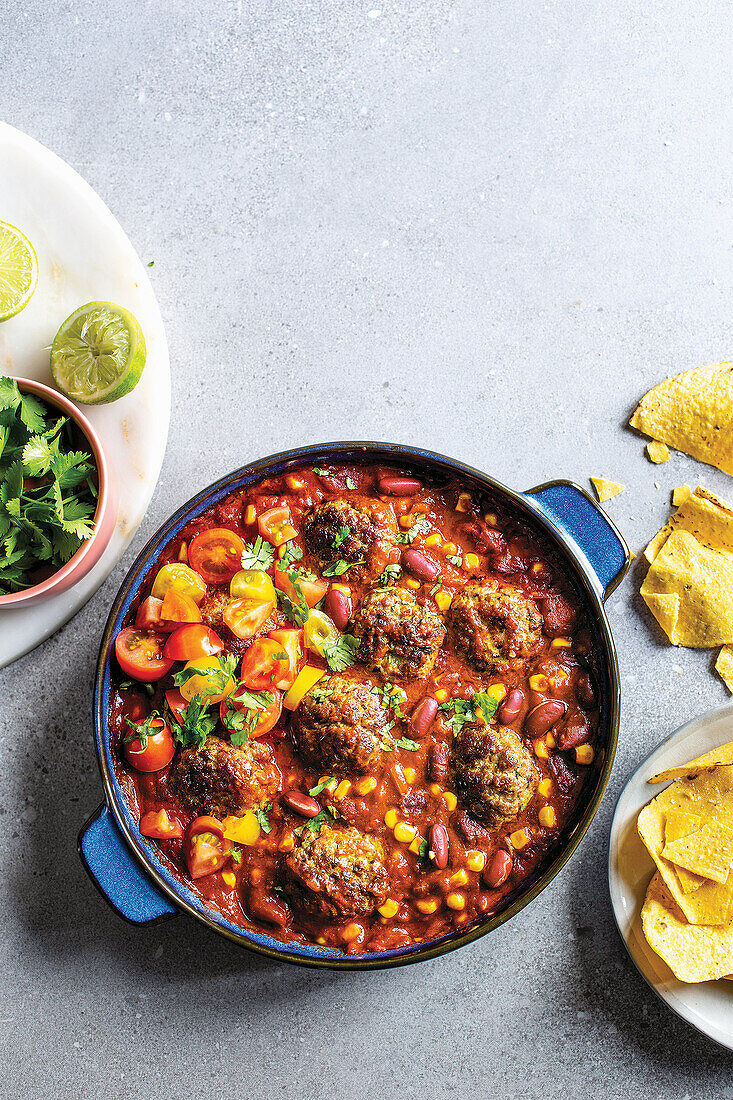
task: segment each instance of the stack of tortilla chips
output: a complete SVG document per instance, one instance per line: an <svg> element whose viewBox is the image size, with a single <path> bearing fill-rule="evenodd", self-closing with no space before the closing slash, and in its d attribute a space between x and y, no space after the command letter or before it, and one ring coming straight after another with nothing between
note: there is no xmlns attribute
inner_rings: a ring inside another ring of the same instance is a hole
<svg viewBox="0 0 733 1100"><path fill-rule="evenodd" d="M652 776L649 783L677 780L642 809L637 822L639 834L658 868L650 883L642 913L642 928L649 944L682 982L698 982L733 976L733 742L679 767Z"/></svg>

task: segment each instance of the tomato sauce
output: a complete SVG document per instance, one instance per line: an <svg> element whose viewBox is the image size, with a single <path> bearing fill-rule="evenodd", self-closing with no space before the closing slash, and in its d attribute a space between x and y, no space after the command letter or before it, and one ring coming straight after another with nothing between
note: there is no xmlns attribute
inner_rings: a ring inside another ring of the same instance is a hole
<svg viewBox="0 0 733 1100"><path fill-rule="evenodd" d="M504 501L449 478L433 480L379 465L328 466L326 470L303 467L233 493L187 525L168 544L142 586L124 625L133 625L138 605L148 597L158 569L167 562L185 561L192 539L213 527L230 529L251 545L258 536L257 518L274 508L287 508L294 534L287 544L304 550L296 565L322 578L323 568L302 537L304 517L321 502L339 500L370 508L398 534L400 541L384 543L374 559L325 579L347 591L354 609L375 586L380 566L382 582L404 588L446 618L451 601L475 578L491 578L530 597L543 616L542 635L532 655L489 674L475 668L448 629L431 673L424 679L389 680L404 693L392 732L394 747L366 774L312 765L298 756L288 735L289 711L260 739L271 747L280 777L279 790L266 814L269 826L252 845L239 845L225 869L191 881L181 838L156 841L161 857L187 887L233 923L291 942L312 942L351 953L392 949L433 939L501 911L526 879L545 867L558 848L586 780L600 762L598 684L591 630L582 601L554 547ZM308 792L332 776L335 780L316 794L317 803L336 821L376 837L382 843L389 884L384 901L368 915L314 913L288 891L285 862L307 821L282 801L287 792ZM531 755L537 780L530 802L513 819L488 828L465 810L450 767L456 702L491 691L500 704L494 721L513 730ZM130 715L137 721L155 707L162 715L177 666L146 689L117 671L108 723L117 773L134 812L139 815L166 809L171 820L186 829L192 817L177 801L169 785L170 766L144 774L129 765L122 750ZM361 662L357 659L340 675L382 694L385 679ZM409 717L426 697L438 703L437 715L426 733L417 732ZM398 568L408 551L416 551L430 564L431 581ZM445 826L447 864L441 867L429 843L435 826ZM215 626L228 652L243 655L252 643ZM559 715L546 730L536 708L551 702L560 704L546 713ZM279 608L260 633L291 624ZM228 598L228 586L207 584L207 593ZM309 652L308 665L325 667L324 658ZM271 906L281 923L261 919Z"/></svg>

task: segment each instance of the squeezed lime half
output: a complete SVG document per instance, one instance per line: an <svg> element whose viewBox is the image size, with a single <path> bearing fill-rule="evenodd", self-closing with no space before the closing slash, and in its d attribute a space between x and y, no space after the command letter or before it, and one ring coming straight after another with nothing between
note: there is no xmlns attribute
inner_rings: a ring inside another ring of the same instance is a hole
<svg viewBox="0 0 733 1100"><path fill-rule="evenodd" d="M85 304L78 309L64 322L55 336L51 350L51 370L56 384L70 398L88 404L100 404L115 401L131 392L139 381L146 362L146 347L143 332L137 320L130 311L111 302L98 301Z"/></svg>
<svg viewBox="0 0 733 1100"><path fill-rule="evenodd" d="M8 223L0 222L0 322L7 320L21 311L27 304L34 292L38 281L38 264L35 252L31 244L21 231Z"/></svg>

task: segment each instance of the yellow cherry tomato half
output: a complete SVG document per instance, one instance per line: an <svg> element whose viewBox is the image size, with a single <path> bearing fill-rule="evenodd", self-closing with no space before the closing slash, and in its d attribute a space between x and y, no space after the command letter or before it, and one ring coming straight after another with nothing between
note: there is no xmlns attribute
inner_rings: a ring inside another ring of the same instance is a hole
<svg viewBox="0 0 733 1100"><path fill-rule="evenodd" d="M254 845L261 835L261 827L255 814L251 811L240 817L231 816L223 818L223 832L225 839L237 844L248 846Z"/></svg>
<svg viewBox="0 0 733 1100"><path fill-rule="evenodd" d="M311 609L310 614L304 625L305 643L308 648L323 656L326 643L336 641L339 635L339 631L329 616L323 612L316 609Z"/></svg>
<svg viewBox="0 0 733 1100"><path fill-rule="evenodd" d="M192 676L180 685L180 692L185 700L190 701L195 695L202 695L204 703L211 704L218 702L227 697L234 691L236 684L234 679L230 677L222 692L221 687L221 664L217 656L210 656L195 659L187 662L183 669L194 668L202 672Z"/></svg>
<svg viewBox="0 0 733 1100"><path fill-rule="evenodd" d="M172 562L161 567L156 576L151 593L156 598L163 600L167 592L171 589L181 594L190 597L198 606L206 595L207 589L202 577L187 565L180 562Z"/></svg>
<svg viewBox="0 0 733 1100"><path fill-rule="evenodd" d="M273 581L265 571L254 569L246 569L236 572L230 583L230 593L233 598L275 603L276 597Z"/></svg>

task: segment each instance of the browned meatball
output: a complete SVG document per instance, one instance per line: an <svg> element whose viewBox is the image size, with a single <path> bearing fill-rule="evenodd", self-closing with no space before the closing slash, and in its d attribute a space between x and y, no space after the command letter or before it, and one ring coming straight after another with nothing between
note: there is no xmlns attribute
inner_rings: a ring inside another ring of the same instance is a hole
<svg viewBox="0 0 733 1100"><path fill-rule="evenodd" d="M480 578L467 584L463 590L454 597L448 615L448 626L455 645L465 653L476 668L490 673L520 662L537 651L542 633L543 619L534 601L518 589L486 578Z"/></svg>
<svg viewBox="0 0 733 1100"><path fill-rule="evenodd" d="M199 608L203 622L209 627L220 628L223 624L223 610L230 601L231 597L228 590L222 589L212 591L208 592L200 604Z"/></svg>
<svg viewBox="0 0 733 1100"><path fill-rule="evenodd" d="M229 742L213 735L208 737L202 748L186 748L174 761L169 776L170 789L189 812L223 817L228 815L239 816L273 798L279 788L280 774L268 745L252 740L239 747L232 746Z"/></svg>
<svg viewBox="0 0 733 1100"><path fill-rule="evenodd" d="M453 768L457 794L462 805L473 818L494 829L517 816L529 802L534 792L538 777L532 757L516 733L508 728L492 724L468 723L456 734L453 745Z"/></svg>
<svg viewBox="0 0 733 1100"><path fill-rule="evenodd" d="M382 568L390 548L395 545L396 526L393 513L387 508L378 508L374 502L359 504L339 499L318 504L304 516L302 530L307 548L324 566L340 560L350 563L363 562L370 566Z"/></svg>
<svg viewBox="0 0 733 1100"><path fill-rule="evenodd" d="M304 758L320 767L366 772L376 764L382 752L382 743L393 744L388 732L388 716L378 698L363 684L352 682L338 675L323 677L306 696L293 714L290 726L290 733L297 752Z"/></svg>
<svg viewBox="0 0 733 1100"><path fill-rule="evenodd" d="M358 659L377 671L387 680L397 679L426 678L433 668L445 634L445 627L438 613L429 607L419 605L410 591L393 587L370 591L360 603L352 622L353 634L362 642L356 654Z"/></svg>
<svg viewBox="0 0 733 1100"><path fill-rule="evenodd" d="M367 917L386 897L390 879L384 863L384 849L379 839L350 826L346 827L336 824L322 827L319 836L305 829L286 861L287 872L286 887L302 907L312 912L336 918L342 915Z"/></svg>

